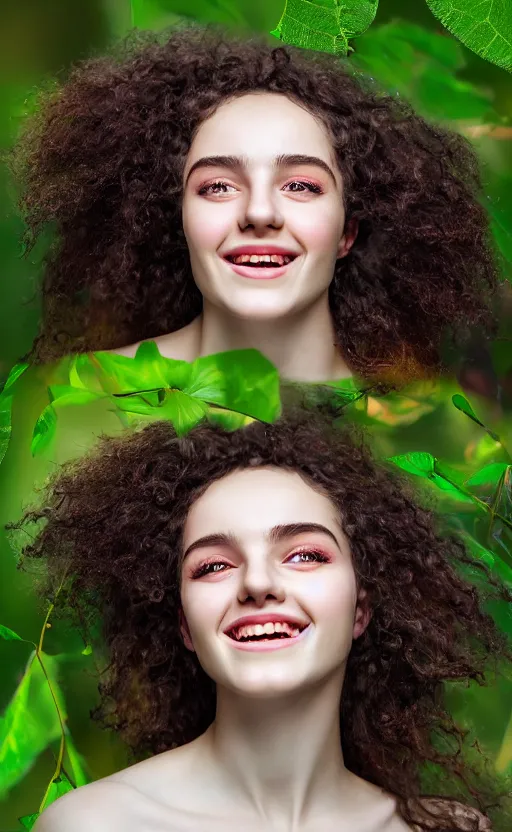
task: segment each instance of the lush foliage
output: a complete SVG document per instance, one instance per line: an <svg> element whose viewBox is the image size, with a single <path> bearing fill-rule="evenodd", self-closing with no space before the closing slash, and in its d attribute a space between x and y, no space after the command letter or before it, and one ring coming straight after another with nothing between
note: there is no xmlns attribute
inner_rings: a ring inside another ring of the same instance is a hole
<svg viewBox="0 0 512 832"><path fill-rule="evenodd" d="M128 27L161 28L185 17L267 32L289 43L345 55L386 88L411 100L416 109L430 119L450 122L476 143L486 167L488 203L496 245L503 257L505 273L512 258L512 175L507 155L510 119L497 108L492 81L475 81L475 65L483 78L486 69L474 63L469 50L508 71L512 68L512 10L506 0L467 0L459 13L453 0L425 0L425 4L446 28L445 36L406 21L379 23L386 4L372 0L262 1L240 0L127 0L128 15L118 3L100 4L108 27L104 38L122 35ZM481 416L482 401L471 403L454 389L410 391L406 394L381 398L343 384L338 390L340 409L373 430L381 455L411 474L428 495L436 494L448 521L462 532L469 546L504 579L510 576L512 529L512 460L507 449L511 429L506 407L512 402L510 340L493 343L492 356L503 407L492 420ZM217 355L188 365L163 359L147 348L115 370L108 353L77 358L70 365L68 385L49 385L49 402L34 427L32 451L42 459L58 428L59 413L88 402L102 401L113 408L124 426L141 419L168 418L183 432L203 418L220 419L232 430L249 418L273 420L278 411L277 378L260 356L242 356L233 366L233 386L226 386L225 360ZM73 652L43 653L43 638L52 632L52 608L48 610L38 641L0 719L0 800L24 780L44 750L54 755L55 765L46 791L25 808L39 810L20 819L23 828L32 829L39 812L65 792L92 779L87 760L77 752L69 729L65 690L59 681L62 669L74 662L89 667L94 658L88 645ZM512 767L512 718L503 730L508 686L497 705L490 695L479 700L471 690L452 696L469 728L482 722L500 738L488 743L497 773L507 773ZM44 72L38 70L29 82L24 76L1 101L7 114L2 139L6 145L26 109L27 90ZM27 368L19 363L7 378L0 404L0 462L9 444L13 393ZM25 350L18 334L27 331L19 319L3 329L17 346L1 355L4 376L9 368L9 357ZM1 626L0 637L20 650L27 642L6 626ZM19 261L13 257L8 271L19 284L29 285ZM433 434L444 430L451 452L436 452ZM511 628L508 611L493 610L501 626ZM11 221L0 228L6 239L14 239L16 227ZM504 321L504 336L512 336L510 322ZM60 55L55 63L59 66L69 59ZM2 479L2 488L9 489L9 480ZM15 583L6 569L8 586Z"/></svg>

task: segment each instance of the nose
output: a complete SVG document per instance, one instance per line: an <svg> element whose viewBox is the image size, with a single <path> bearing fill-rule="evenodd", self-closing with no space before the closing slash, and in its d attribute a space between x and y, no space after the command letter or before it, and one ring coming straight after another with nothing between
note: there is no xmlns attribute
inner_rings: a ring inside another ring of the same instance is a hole
<svg viewBox="0 0 512 832"><path fill-rule="evenodd" d="M245 201L242 207L242 213L239 222L241 230L252 228L256 231L265 231L268 227L277 228L282 227L284 220L281 210L270 186L262 184L249 190Z"/></svg>
<svg viewBox="0 0 512 832"><path fill-rule="evenodd" d="M238 595L238 599L240 603L244 603L250 600L254 601L257 606L261 606L269 598L273 599L281 603L285 598L285 592L282 582L277 573L267 562L247 564L240 572L241 576L241 582Z"/></svg>

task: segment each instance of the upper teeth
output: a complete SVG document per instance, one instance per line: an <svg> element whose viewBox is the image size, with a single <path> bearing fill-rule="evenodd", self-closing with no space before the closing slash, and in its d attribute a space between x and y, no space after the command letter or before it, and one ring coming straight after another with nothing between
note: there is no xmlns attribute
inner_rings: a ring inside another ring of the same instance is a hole
<svg viewBox="0 0 512 832"><path fill-rule="evenodd" d="M294 257L287 255L281 255L277 254L269 255L255 255L243 254L231 258L235 264L241 264L249 262L253 263L262 262L274 262L283 265L291 261Z"/></svg>
<svg viewBox="0 0 512 832"><path fill-rule="evenodd" d="M278 632L283 632L293 637L300 633L300 628L285 622L277 622L273 623L269 622L269 623L244 626L236 628L232 631L232 635L237 639L244 637L257 636L265 634L269 635Z"/></svg>

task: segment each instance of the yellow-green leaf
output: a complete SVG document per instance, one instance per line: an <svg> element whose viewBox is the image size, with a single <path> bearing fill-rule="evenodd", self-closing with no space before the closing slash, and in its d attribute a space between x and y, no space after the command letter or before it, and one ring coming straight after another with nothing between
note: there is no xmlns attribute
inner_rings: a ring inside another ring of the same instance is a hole
<svg viewBox="0 0 512 832"><path fill-rule="evenodd" d="M425 0L432 12L454 36L458 38L464 45L483 58L507 70L512 72L512 6L509 0Z"/></svg>
<svg viewBox="0 0 512 832"><path fill-rule="evenodd" d="M0 720L0 799L5 798L10 789L23 779L34 764L37 758L53 741L61 736L61 728L56 705L40 663L35 656L35 650L31 655L20 683ZM42 653L40 655L52 686L63 721L67 718L62 694L59 687L58 678L59 658Z"/></svg>
<svg viewBox="0 0 512 832"><path fill-rule="evenodd" d="M307 49L332 53L339 55L345 55L349 52L348 39L362 34L374 20L378 5L378 0L313 0L286 0L282 16L276 28L270 33L284 42Z"/></svg>

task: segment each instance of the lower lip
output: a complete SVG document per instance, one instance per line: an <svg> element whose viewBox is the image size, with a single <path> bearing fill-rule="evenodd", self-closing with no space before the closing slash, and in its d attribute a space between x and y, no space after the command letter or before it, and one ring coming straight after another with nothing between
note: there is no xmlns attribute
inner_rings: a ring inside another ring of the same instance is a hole
<svg viewBox="0 0 512 832"><path fill-rule="evenodd" d="M239 265L233 263L227 259L223 258L226 263L230 266L233 271L242 276L258 280L270 280L275 279L285 274L288 269L297 258L282 267L255 267Z"/></svg>
<svg viewBox="0 0 512 832"><path fill-rule="evenodd" d="M252 652L264 652L282 649L293 646L302 640L302 639L309 630L309 624L299 635L292 638L280 639L274 641L250 642L239 642L227 636L232 645L237 649Z"/></svg>

